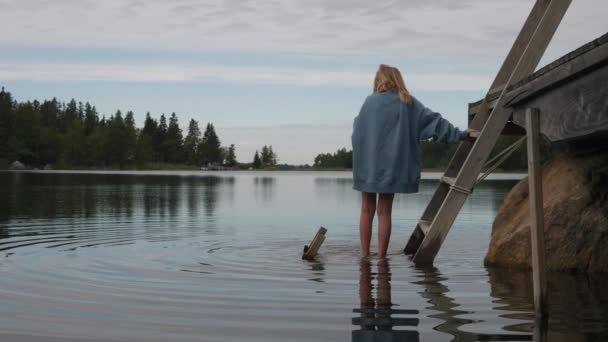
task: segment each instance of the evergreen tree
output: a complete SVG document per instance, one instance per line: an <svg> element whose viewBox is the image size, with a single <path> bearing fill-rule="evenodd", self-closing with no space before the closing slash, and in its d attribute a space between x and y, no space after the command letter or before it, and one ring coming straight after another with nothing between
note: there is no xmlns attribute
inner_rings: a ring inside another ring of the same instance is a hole
<svg viewBox="0 0 608 342"><path fill-rule="evenodd" d="M134 114L132 111L128 111L126 115L124 123L125 123L125 130L126 136L125 140L128 144L124 147L128 150L128 159L131 160L135 159L136 152L137 146L137 129L135 123Z"/></svg>
<svg viewBox="0 0 608 342"><path fill-rule="evenodd" d="M226 165L233 167L237 165L236 155L235 150L235 145L233 144L231 144L227 150L225 161Z"/></svg>
<svg viewBox="0 0 608 342"><path fill-rule="evenodd" d="M269 149L270 160L269 161L270 166L276 166L277 164L278 158L276 154L273 150L272 145L270 145L268 149Z"/></svg>
<svg viewBox="0 0 608 342"><path fill-rule="evenodd" d="M109 144L108 123L104 116L102 118L87 138L87 146L90 152L90 158L87 163L104 166L109 166L112 152L110 147L113 147Z"/></svg>
<svg viewBox="0 0 608 342"><path fill-rule="evenodd" d="M84 125L85 135L88 136L90 135L97 124L99 120L95 107L91 106L88 102L85 104L84 115Z"/></svg>
<svg viewBox="0 0 608 342"><path fill-rule="evenodd" d="M76 101L73 99L66 105L64 105L64 110L60 118L60 123L59 128L60 126L61 131L65 133L67 129L71 127L74 121L78 120L78 109Z"/></svg>
<svg viewBox="0 0 608 342"><path fill-rule="evenodd" d="M202 139L201 143L199 147L199 154L201 162L205 165L211 163L221 163L222 159L221 152L221 146L220 141L215 131L213 124L208 123Z"/></svg>
<svg viewBox="0 0 608 342"><path fill-rule="evenodd" d="M329 153L317 155L314 161L314 166L324 168L343 168L348 169L352 168L352 151L347 151L344 147L333 154Z"/></svg>
<svg viewBox="0 0 608 342"><path fill-rule="evenodd" d="M144 126L139 133L137 141L136 148L135 159L138 166L141 167L147 163L155 160L154 146L154 142L156 138L158 124L156 120L152 118L149 112L146 114L146 118L144 122Z"/></svg>
<svg viewBox="0 0 608 342"><path fill-rule="evenodd" d="M165 147L164 143L167 135L168 128L166 118L164 114L162 114L157 128L153 142L153 147L156 152L156 161L160 162L164 162L166 155Z"/></svg>
<svg viewBox="0 0 608 342"><path fill-rule="evenodd" d="M76 166L85 164L86 155L88 147L84 142L86 137L84 128L82 122L78 120L73 120L71 126L67 128L63 140L64 144L63 148L62 159L63 163L67 166Z"/></svg>
<svg viewBox="0 0 608 342"><path fill-rule="evenodd" d="M264 167L271 167L276 166L277 162L277 157L272 148L272 146L266 146L265 144L262 148L261 157L261 162Z"/></svg>
<svg viewBox="0 0 608 342"><path fill-rule="evenodd" d="M256 150L253 161L252 166L255 169L259 169L262 167L262 163L261 159L257 150Z"/></svg>
<svg viewBox="0 0 608 342"><path fill-rule="evenodd" d="M64 143L62 135L57 130L46 127L41 127L40 134L40 141L39 160L41 165L52 164L56 163L61 158L64 147ZM91 161L85 164L93 166L91 157L87 150L84 161ZM88 147L85 141L84 148ZM80 145L84 143L81 140ZM87 155L89 159L86 159Z"/></svg>
<svg viewBox="0 0 608 342"><path fill-rule="evenodd" d="M84 122L85 113L84 104L83 106L82 102L78 102L77 116L76 119L77 120L82 123Z"/></svg>
<svg viewBox="0 0 608 342"><path fill-rule="evenodd" d="M129 156L128 146L129 144L129 138L127 132L127 128L121 112L119 109L114 116L109 118L107 125L106 155L110 166L117 166L122 168L128 160Z"/></svg>
<svg viewBox="0 0 608 342"><path fill-rule="evenodd" d="M144 126L141 133L150 137L154 137L157 131L158 122L154 119L151 116L149 112L147 112L146 117L144 124Z"/></svg>
<svg viewBox="0 0 608 342"><path fill-rule="evenodd" d="M58 131L60 130L60 124L59 120L61 116L61 107L59 102L54 97L51 101L45 100L42 104L40 108L41 124L44 127Z"/></svg>
<svg viewBox="0 0 608 342"><path fill-rule="evenodd" d="M183 140L182 131L178 123L178 119L175 113L172 113L170 118L166 136L165 140L163 143L163 149L166 154L166 161L175 163L183 161L182 154L182 148Z"/></svg>
<svg viewBox="0 0 608 342"><path fill-rule="evenodd" d="M195 165L199 163L197 156L197 149L201 141L201 133L198 124L198 122L191 118L188 129L188 133L184 141L184 154L185 162L192 165Z"/></svg>
<svg viewBox="0 0 608 342"><path fill-rule="evenodd" d="M269 166L270 160L271 158L268 147L265 145L264 145L261 150L261 154L260 159L261 157L261 162L262 166L266 167Z"/></svg>
<svg viewBox="0 0 608 342"><path fill-rule="evenodd" d="M4 159L9 162L12 162L15 157L15 149L14 145L16 141L15 132L15 115L13 99L9 92L6 93L3 86L0 92L0 159Z"/></svg>
<svg viewBox="0 0 608 342"><path fill-rule="evenodd" d="M26 164L35 165L39 164L40 131L40 118L38 113L31 102L18 104L15 114L14 137L14 143L11 144L15 149L16 158Z"/></svg>

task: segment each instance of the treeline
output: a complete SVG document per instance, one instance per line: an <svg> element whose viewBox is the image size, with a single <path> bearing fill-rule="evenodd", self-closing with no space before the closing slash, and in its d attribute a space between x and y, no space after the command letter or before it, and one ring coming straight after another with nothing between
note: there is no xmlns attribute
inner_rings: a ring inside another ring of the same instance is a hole
<svg viewBox="0 0 608 342"><path fill-rule="evenodd" d="M347 152L346 148L342 148L334 153L330 153L320 154L315 157L314 162L314 167L319 168L337 168L352 169L352 150Z"/></svg>
<svg viewBox="0 0 608 342"><path fill-rule="evenodd" d="M446 144L429 141L424 141L420 143L421 155L421 160L423 168L429 170L442 170L446 168L456 151L458 144ZM527 161L525 145L518 149L499 166L499 169L505 171L518 171L527 169ZM521 136L510 136L502 135L498 140L489 158L491 158L518 140Z"/></svg>
<svg viewBox="0 0 608 342"><path fill-rule="evenodd" d="M422 167L425 169L442 170L446 168L455 152L457 148L458 144L445 144L428 141L422 141L420 144ZM314 167L318 168L347 169L352 169L352 151L343 148L333 153L318 154L314 161ZM499 170L510 171L523 170L527 168L526 150L524 145L517 150L499 166ZM490 157L490 158L502 151L520 138L519 136L501 136L498 141ZM542 144L541 149L545 155L550 154L551 147L547 144Z"/></svg>
<svg viewBox="0 0 608 342"><path fill-rule="evenodd" d="M152 163L168 163L197 165L220 164L230 166L237 166L235 146L222 147L212 123L207 124L202 135L197 121L190 120L187 133L184 138L176 113L172 113L168 118L163 114L159 119L153 118L148 112L142 129L136 128L133 111L129 111L123 114L120 110L107 118L99 115L95 107L88 103L77 102L73 99L66 104L58 102L55 98L43 102L33 101L17 103L3 87L0 93L0 159L11 161L18 160L27 165L38 166L57 164L61 167L117 167L142 166ZM273 159L276 164L276 154Z"/></svg>
<svg viewBox="0 0 608 342"><path fill-rule="evenodd" d="M251 167L255 169L270 168L276 167L277 165L278 158L275 152L273 151L272 146L268 146L264 145L262 148L260 153L256 150L253 161Z"/></svg>

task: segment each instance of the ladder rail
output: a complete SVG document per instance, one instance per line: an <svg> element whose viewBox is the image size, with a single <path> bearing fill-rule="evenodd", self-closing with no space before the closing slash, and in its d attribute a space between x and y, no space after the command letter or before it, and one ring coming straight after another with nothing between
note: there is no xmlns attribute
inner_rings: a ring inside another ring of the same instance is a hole
<svg viewBox="0 0 608 342"><path fill-rule="evenodd" d="M504 97L510 85L534 71L565 14L572 0L538 0L519 35L517 40L493 83L502 83L502 78L512 66L509 76L493 109L489 112L489 105L485 99L479 107L478 112L471 125L474 129L478 125L483 125L479 138L472 142L466 141L460 145L445 174L451 180L449 184L442 181L422 216L422 220L432 221L427 233L422 233L419 223L405 249L406 254L414 254L413 261L418 264L423 263L432 263L450 228L468 196L467 190L472 189L482 167L496 143L499 136L511 113L502 108ZM515 64L510 61L518 54L517 47L529 35L523 33L533 31ZM538 13L542 10L542 15L538 20Z"/></svg>
<svg viewBox="0 0 608 342"><path fill-rule="evenodd" d="M552 0L532 36L501 93L497 100L494 108L485 123L478 139L476 139L471 150L459 171L458 175L456 178L457 184L472 186L477 178L483 164L488 157L494 147L495 143L490 145L485 145L479 143L484 134L494 133L492 137L498 138L508 119L511 114L503 106L508 87L523 77L527 76L535 70L539 63L561 21L572 1L573 0ZM508 116L503 120L497 120L496 124L489 119L497 109L500 112L507 112ZM473 158L477 149L480 155L478 159L484 159L479 162ZM474 176L472 172L467 172L471 168L476 171Z"/></svg>
<svg viewBox="0 0 608 342"><path fill-rule="evenodd" d="M537 0L516 39L512 47L500 68L490 88L491 89L478 107L477 113L471 123L470 127L477 130L481 130L488 118L490 109L488 101L486 99L490 92L499 85L504 85L507 81L515 66L514 62L520 59L523 52L550 4L551 0ZM445 174L447 176L456 177L458 171L462 166L473 145L474 142L468 140L459 144L458 148L448 164ZM422 215L421 220L432 220L439 209L449 190L449 186L444 184L440 184L434 194ZM410 254L411 249L406 248L406 254ZM526 70L528 74L533 71L533 67L532 70Z"/></svg>
<svg viewBox="0 0 608 342"><path fill-rule="evenodd" d="M470 127L477 130L481 130L486 122L490 112L490 104L487 99L490 94L500 89L506 89L508 80L511 77L516 66L547 10L553 0L537 0L502 65L495 77L486 95L479 106L476 114L470 124ZM451 159L446 170L446 174L454 178L472 148L473 142L466 141L461 143L453 157ZM535 63L530 63L526 69L522 68L520 73L514 76L516 82L533 72L542 57L542 53Z"/></svg>

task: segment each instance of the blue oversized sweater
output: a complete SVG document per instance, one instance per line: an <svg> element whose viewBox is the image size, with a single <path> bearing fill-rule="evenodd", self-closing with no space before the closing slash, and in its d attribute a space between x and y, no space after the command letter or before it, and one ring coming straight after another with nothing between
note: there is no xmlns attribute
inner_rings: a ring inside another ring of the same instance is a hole
<svg viewBox="0 0 608 342"><path fill-rule="evenodd" d="M381 193L411 193L418 192L421 169L421 162L419 146L419 141L431 139L435 141L447 143L455 143L466 138L467 134L455 127L439 114L427 108L414 97L411 105L402 103L397 93L390 91L370 94L366 99L359 114L354 120L352 137L353 157L353 171L354 189L362 192Z"/></svg>

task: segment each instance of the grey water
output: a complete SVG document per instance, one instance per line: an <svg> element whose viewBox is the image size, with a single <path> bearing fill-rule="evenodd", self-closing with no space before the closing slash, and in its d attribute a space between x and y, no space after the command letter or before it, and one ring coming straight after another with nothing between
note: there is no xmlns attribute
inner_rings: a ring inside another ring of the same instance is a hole
<svg viewBox="0 0 608 342"><path fill-rule="evenodd" d="M347 172L0 172L0 341L448 341L608 341L608 276L549 273L549 318L546 327L534 327L531 275L524 271L484 268L483 260L490 237L492 220L505 196L521 175L498 175L480 184L464 206L432 268L417 268L401 251L437 184L437 174L424 174L420 193L395 197L392 239L387 260L358 258L358 214L360 199ZM301 260L302 249L321 225L328 229L327 238L316 261Z"/></svg>

